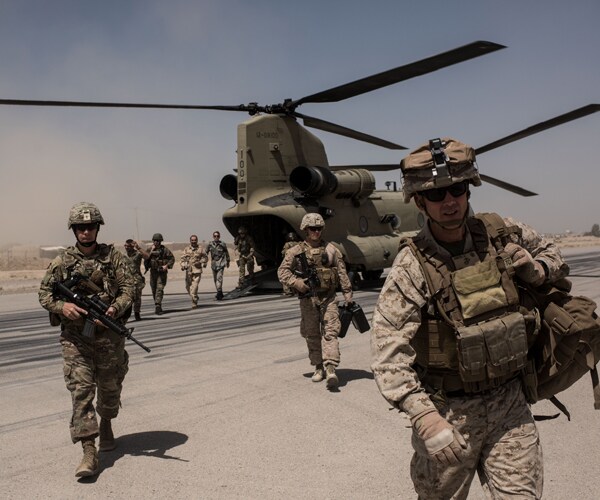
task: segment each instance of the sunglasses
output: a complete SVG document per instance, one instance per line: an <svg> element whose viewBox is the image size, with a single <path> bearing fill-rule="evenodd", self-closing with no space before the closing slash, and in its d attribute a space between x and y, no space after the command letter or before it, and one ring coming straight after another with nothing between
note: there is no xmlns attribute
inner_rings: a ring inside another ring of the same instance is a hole
<svg viewBox="0 0 600 500"><path fill-rule="evenodd" d="M94 223L90 224L73 224L72 227L75 231L83 232L86 230L92 231L98 228L98 224L97 223Z"/></svg>
<svg viewBox="0 0 600 500"><path fill-rule="evenodd" d="M468 186L467 182L461 182L447 187L437 188L421 191L420 194L425 197L428 201L433 202L439 202L444 200L446 196L446 193L450 193L452 197L456 198L461 196L465 194L468 190Z"/></svg>
<svg viewBox="0 0 600 500"><path fill-rule="evenodd" d="M213 238L217 238L220 237L220 234L213 234Z"/></svg>
<svg viewBox="0 0 600 500"><path fill-rule="evenodd" d="M308 230L315 232L321 232L323 228L322 227L318 227L310 226L309 225Z"/></svg>

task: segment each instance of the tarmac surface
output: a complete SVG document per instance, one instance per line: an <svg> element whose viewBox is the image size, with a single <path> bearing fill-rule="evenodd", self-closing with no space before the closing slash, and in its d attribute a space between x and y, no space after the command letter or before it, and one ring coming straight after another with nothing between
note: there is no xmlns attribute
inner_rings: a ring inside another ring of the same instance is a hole
<svg viewBox="0 0 600 500"><path fill-rule="evenodd" d="M168 282L163 316L154 316L151 295L143 296L142 321L128 324L135 327L134 335L153 350L148 354L129 341L130 369L124 383L122 412L113 423L118 449L101 454L99 476L78 480L73 476L82 454L80 445L73 445L69 438L70 396L64 385L57 329L49 326L47 314L32 293L0 296L0 497L8 499L154 498L261 499L359 499L416 498L409 475L411 452L409 423L403 415L391 410L379 393L370 370L369 333L360 334L352 327L341 343L340 388L334 392L327 391L324 383L313 384L304 340L299 335L298 299L272 295L248 296L229 301L215 302L212 278L206 274L201 283L200 309L192 310L181 281ZM600 487L600 412L594 411L590 378L586 376L559 397L572 413L570 423L564 416L539 422L545 462L544 498L590 500L598 498ZM564 250L571 268L574 293L600 301L600 248ZM360 290L354 295L370 318L379 290ZM558 413L550 403L542 402L533 406L534 414L548 415ZM469 499L483 498L482 490L475 478ZM234 278L228 277L224 289L234 288Z"/></svg>

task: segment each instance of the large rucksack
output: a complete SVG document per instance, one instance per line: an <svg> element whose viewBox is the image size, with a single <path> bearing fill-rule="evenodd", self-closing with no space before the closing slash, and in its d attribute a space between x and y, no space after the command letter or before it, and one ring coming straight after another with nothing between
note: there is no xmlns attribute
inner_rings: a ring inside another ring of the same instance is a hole
<svg viewBox="0 0 600 500"><path fill-rule="evenodd" d="M531 404L547 398L570 418L569 412L555 396L571 386L589 371L592 379L595 409L600 409L600 387L596 365L600 360L600 321L595 311L596 303L587 297L570 295L571 283L564 278L554 283L546 284L536 288L523 284L522 302L526 308L535 307L541 312L541 327L537 336L532 340L528 355L529 362L523 373L524 386L527 399ZM506 242L508 228L501 217L496 214L476 214L483 221L494 244L503 246Z"/></svg>

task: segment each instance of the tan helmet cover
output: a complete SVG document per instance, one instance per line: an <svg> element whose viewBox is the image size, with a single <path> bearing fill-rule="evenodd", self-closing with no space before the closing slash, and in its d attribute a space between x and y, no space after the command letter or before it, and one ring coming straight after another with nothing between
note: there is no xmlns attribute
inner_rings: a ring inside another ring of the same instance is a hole
<svg viewBox="0 0 600 500"><path fill-rule="evenodd" d="M68 221L68 229L71 229L74 224L104 224L104 220L97 206L89 202L78 202L70 209Z"/></svg>
<svg viewBox="0 0 600 500"><path fill-rule="evenodd" d="M309 227L324 227L325 223L323 218L320 214L316 213L307 213L303 218L301 222L300 229L304 230Z"/></svg>
<svg viewBox="0 0 600 500"><path fill-rule="evenodd" d="M481 186L481 181L476 164L475 152L473 148L468 145L451 138L443 138L446 169L436 165L428 142L413 151L401 161L400 167L403 175L403 183L404 200L407 204L416 192L447 186L467 180L475 186Z"/></svg>

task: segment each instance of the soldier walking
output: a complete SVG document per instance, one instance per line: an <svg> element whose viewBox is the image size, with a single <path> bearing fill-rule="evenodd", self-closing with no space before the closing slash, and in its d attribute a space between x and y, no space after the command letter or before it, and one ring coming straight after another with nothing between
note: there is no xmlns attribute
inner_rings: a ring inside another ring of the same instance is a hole
<svg viewBox="0 0 600 500"><path fill-rule="evenodd" d="M278 277L282 285L292 288L299 293L301 317L300 330L301 335L306 341L310 363L316 367L312 376L312 382L319 382L326 378L327 389L335 389L340 384L335 370L340 361L340 354L338 336L341 328L335 291L340 284L346 304L352 302L352 289L341 252L332 244L323 240L321 236L325 223L321 215L316 213L308 213L302 219L300 228L305 234L305 240L288 251L278 270ZM309 269L302 267L303 256ZM317 278L309 280L305 277L310 275Z"/></svg>
<svg viewBox="0 0 600 500"><path fill-rule="evenodd" d="M152 238L154 244L147 249L149 256L146 261L146 265L150 270L150 281L155 307L155 312L158 316L163 314L162 303L165 288L167 281L168 269L172 269L175 263L175 259L171 251L166 247L162 245L163 237L161 233L155 233Z"/></svg>
<svg viewBox="0 0 600 500"><path fill-rule="evenodd" d="M208 257L202 246L198 244L198 235L190 235L190 245L184 249L181 259L181 270L186 272L185 282L186 284L186 289L192 300L192 309L198 308L198 289L201 279L203 268L205 269Z"/></svg>
<svg viewBox="0 0 600 500"><path fill-rule="evenodd" d="M541 498L543 482L542 452L537 428L524 393L520 376L527 362L528 342L538 334L540 322L538 310L521 306L520 295L527 286L535 287L567 276L568 268L557 247L525 224L493 214L470 215L470 185L479 186L481 182L472 147L452 139L434 139L411 153L401 163L405 203L412 199L428 222L418 235L403 242L380 294L374 311L371 344L373 373L380 391L390 404L407 415L412 425L412 443L415 451L411 463L411 475L418 498L436 499L467 498L473 476L477 473L488 498Z"/></svg>
<svg viewBox="0 0 600 500"><path fill-rule="evenodd" d="M100 292L101 300L110 305L105 314L124 324L130 311L135 289L134 280L131 271L122 254L109 245L97 243L97 235L104 220L98 208L93 203L81 202L71 208L68 219L68 228L72 230L76 239L76 246L70 246L50 264L40 286L39 299L41 305L50 312L50 319L53 326L60 325L64 379L72 397L72 414L70 422L70 432L73 443L81 442L83 447L83 457L75 472L76 477L83 477L97 475L99 468L95 438L99 436L99 451L108 451L116 447L111 420L117 417L120 408L122 384L128 369L128 355L124 346L125 339L97 322L89 332L90 325L86 323L86 311L75 304L57 299L53 293L54 284L70 279L77 274L89 279ZM97 390L97 403L95 409L93 402ZM99 426L96 414L101 417ZM86 327L87 336L83 334Z"/></svg>
<svg viewBox="0 0 600 500"><path fill-rule="evenodd" d="M238 255L238 259L237 261L239 272L239 277L238 288L244 287L246 272L247 267L249 277L251 281L254 279L254 262L255 244L253 238L247 233L247 229L242 225L238 230L238 235L235 237L234 242L235 249Z"/></svg>
<svg viewBox="0 0 600 500"><path fill-rule="evenodd" d="M217 293L215 297L219 301L223 299L223 290L222 292L224 268L230 266L230 256L226 244L220 240L220 235L219 231L213 231L213 240L207 245L207 253L211 258L211 268L213 273L213 277Z"/></svg>
<svg viewBox="0 0 600 500"><path fill-rule="evenodd" d="M146 251L141 248L137 241L131 239L127 239L124 245L126 252L126 257L130 259L136 288L136 292L133 305L134 316L136 321L141 321L141 305L143 288L145 287L145 278L141 270L143 260L148 259L149 255Z"/></svg>

